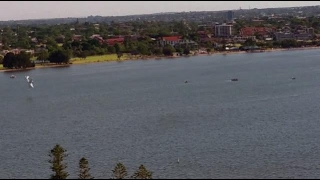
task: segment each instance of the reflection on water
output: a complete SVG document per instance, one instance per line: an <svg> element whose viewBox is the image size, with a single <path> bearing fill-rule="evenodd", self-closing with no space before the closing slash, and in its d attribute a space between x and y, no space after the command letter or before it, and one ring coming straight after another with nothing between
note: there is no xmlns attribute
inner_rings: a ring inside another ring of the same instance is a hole
<svg viewBox="0 0 320 180"><path fill-rule="evenodd" d="M69 68L71 66L69 65L61 65L57 66L54 66L49 68L55 68L57 69L62 68L60 69L65 68Z"/></svg>

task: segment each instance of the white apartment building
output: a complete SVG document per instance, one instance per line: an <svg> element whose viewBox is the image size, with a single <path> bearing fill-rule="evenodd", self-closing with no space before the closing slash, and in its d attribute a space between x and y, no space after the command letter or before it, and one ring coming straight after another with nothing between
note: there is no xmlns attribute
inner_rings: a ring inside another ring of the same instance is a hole
<svg viewBox="0 0 320 180"><path fill-rule="evenodd" d="M234 25L229 25L224 24L220 25L216 25L215 28L215 36L218 37L228 37L232 36L232 26Z"/></svg>

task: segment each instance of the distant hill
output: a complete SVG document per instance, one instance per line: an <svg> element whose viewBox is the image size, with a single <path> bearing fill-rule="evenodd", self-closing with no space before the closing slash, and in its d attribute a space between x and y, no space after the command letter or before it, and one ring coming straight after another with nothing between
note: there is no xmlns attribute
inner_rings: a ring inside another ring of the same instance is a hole
<svg viewBox="0 0 320 180"><path fill-rule="evenodd" d="M6 21L0 21L0 26L15 25L36 25L45 24L50 25L75 23L78 19L80 23L86 22L93 23L109 23L113 21L117 22L140 21L179 21L181 20L202 22L215 21L220 20L225 18L225 13L227 10L222 11L212 11L190 12L168 12L151 14L139 15L117 16L89 16L85 18L68 17L68 18L43 19ZM250 18L264 15L279 14L297 16L313 16L320 15L320 6L305 6L301 7L276 8L256 9L243 9L233 10L236 19L240 16Z"/></svg>

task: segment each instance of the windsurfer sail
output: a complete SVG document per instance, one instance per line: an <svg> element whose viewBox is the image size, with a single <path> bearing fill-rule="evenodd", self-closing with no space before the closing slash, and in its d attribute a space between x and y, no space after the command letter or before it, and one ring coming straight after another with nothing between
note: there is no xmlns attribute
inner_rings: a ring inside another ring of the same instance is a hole
<svg viewBox="0 0 320 180"><path fill-rule="evenodd" d="M29 84L30 89L31 88L34 88L33 81L29 76L25 76L26 79Z"/></svg>

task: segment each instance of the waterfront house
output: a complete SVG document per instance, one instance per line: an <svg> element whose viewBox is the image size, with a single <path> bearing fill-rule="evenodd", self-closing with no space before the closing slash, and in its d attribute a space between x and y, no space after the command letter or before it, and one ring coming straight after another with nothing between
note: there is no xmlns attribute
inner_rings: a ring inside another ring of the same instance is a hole
<svg viewBox="0 0 320 180"><path fill-rule="evenodd" d="M312 34L306 33L296 34L292 33L288 33L276 32L278 33L274 33L274 36L275 40L280 41L289 39L302 40L311 40L312 38Z"/></svg>
<svg viewBox="0 0 320 180"><path fill-rule="evenodd" d="M256 37L254 36L234 36L233 39L234 42L244 43L246 40L251 39L251 40L256 41Z"/></svg>
<svg viewBox="0 0 320 180"><path fill-rule="evenodd" d="M182 39L173 46L175 47L187 48L192 49L197 49L199 48L198 43L192 40L184 39Z"/></svg>
<svg viewBox="0 0 320 180"><path fill-rule="evenodd" d="M182 42L183 41L180 36L172 36L170 37L163 37L159 39L158 44L162 47L166 46L164 45L169 45L174 46L180 42Z"/></svg>

